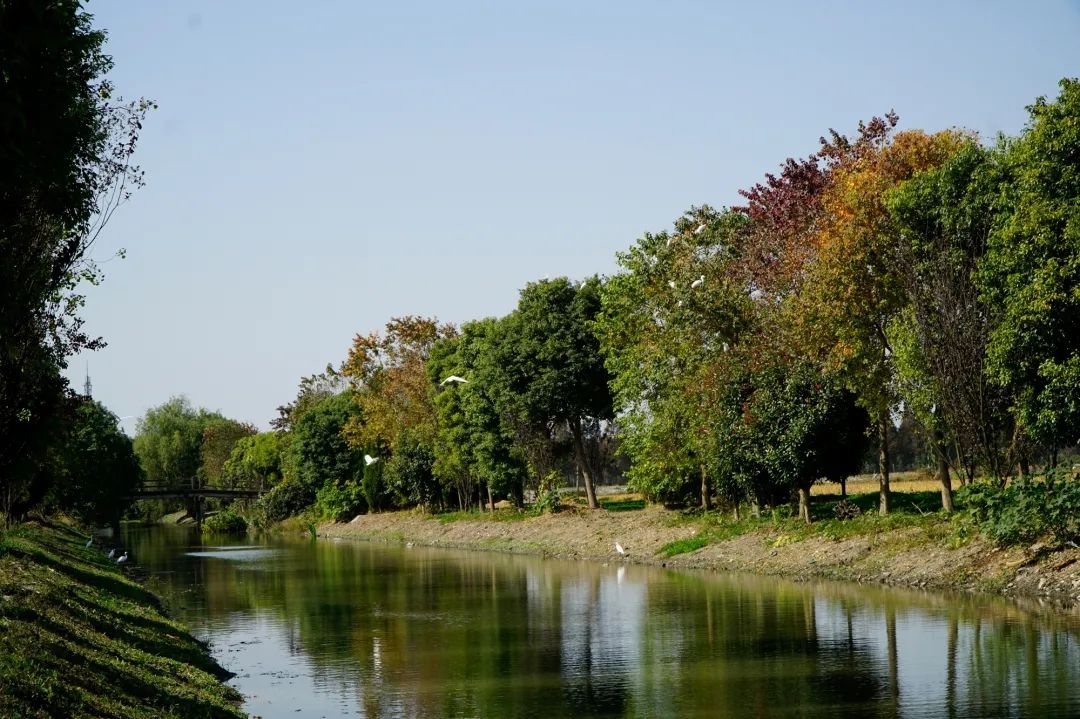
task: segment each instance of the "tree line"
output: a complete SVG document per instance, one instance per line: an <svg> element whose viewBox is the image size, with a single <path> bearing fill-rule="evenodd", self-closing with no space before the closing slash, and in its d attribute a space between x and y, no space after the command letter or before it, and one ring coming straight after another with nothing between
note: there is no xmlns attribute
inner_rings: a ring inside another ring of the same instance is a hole
<svg viewBox="0 0 1080 719"><path fill-rule="evenodd" d="M809 521L810 486L821 478L841 481L858 470L869 446L877 452L881 513L889 512L891 453L898 415L915 424L938 469L944 510L952 510L952 481L986 477L999 488L1076 446L1080 418L1080 81L1063 79L1057 98L1037 98L1022 133L988 142L965 130L899 130L894 112L860 123L852 136L829 130L814 151L741 191L740 207L690 207L666 230L647 232L618 256L618 271L606 277L547 279L527 284L511 314L451 326L429 317L393 317L381 332L357 336L342 362L304 380L267 433L175 398L143 416L132 444L106 409L69 389L61 373L69 356L103 344L82 329L80 285L103 279L88 250L113 211L143 179L130 161L149 101L124 102L104 77L112 62L78 1L68 0L34 13L21 3L0 4L0 127L0 249L9 260L0 267L0 498L8 518L42 505L73 509L100 490L114 502L140 481L271 488L262 505L267 518L280 518L314 505L326 518L404 506L471 508L501 499L555 506L567 477L581 484L590 507L597 507L595 484L615 472L653 501L733 509L778 506L798 497L801 514ZM82 442L128 469L87 474L67 450Z"/></svg>
<svg viewBox="0 0 1080 719"><path fill-rule="evenodd" d="M281 408L274 430L238 444L230 466L274 485L275 517L314 504L328 518L403 506L474 508L504 498L520 506L527 492L541 503L558 503L557 486L576 478L593 508L597 477L623 471L631 486L657 502L729 509L775 507L798 497L801 516L809 520L810 486L823 478L841 482L858 471L869 448L878 455L879 512L889 512L892 441L900 415L916 428L940 479L943 509L953 509L952 483L985 477L996 487L1057 462L1058 452L1076 445L1080 415L1080 82L1063 79L1057 99L1036 99L1023 132L987 143L967 130L899 130L895 113L860 123L852 137L831 130L811 155L783 162L779 172L742 191L742 207L691 207L667 230L646 233L618 256L618 272L606 277L547 279L527 284L511 314L451 326L427 317L393 318L382 332L356 336L344 361L302 381L296 400ZM248 442L278 446L281 459L272 471L257 469Z"/></svg>

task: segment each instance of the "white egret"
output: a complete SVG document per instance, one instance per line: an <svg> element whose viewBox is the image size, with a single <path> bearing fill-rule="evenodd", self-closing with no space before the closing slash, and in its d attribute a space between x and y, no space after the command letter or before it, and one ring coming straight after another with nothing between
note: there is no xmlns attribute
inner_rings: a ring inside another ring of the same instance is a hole
<svg viewBox="0 0 1080 719"><path fill-rule="evenodd" d="M706 223L702 223L698 225L694 231L694 234L698 234L703 231L706 227Z"/></svg>
<svg viewBox="0 0 1080 719"><path fill-rule="evenodd" d="M125 551L117 560L117 564L122 564L126 563L129 559L128 553L125 549Z"/></svg>
<svg viewBox="0 0 1080 719"><path fill-rule="evenodd" d="M668 284L671 289L676 289L677 286L675 281L671 279L668 283Z"/></svg>
<svg viewBox="0 0 1080 719"><path fill-rule="evenodd" d="M448 383L468 383L468 380L456 375L451 375L440 382L440 385L445 385Z"/></svg>
<svg viewBox="0 0 1080 719"><path fill-rule="evenodd" d="M107 559L111 560L115 558L116 550L115 548L111 548L107 555Z"/></svg>
<svg viewBox="0 0 1080 719"><path fill-rule="evenodd" d="M91 536L87 541L85 545L86 548L90 548L92 546L93 542L93 537Z"/></svg>
<svg viewBox="0 0 1080 719"><path fill-rule="evenodd" d="M377 457L373 457L367 454L364 454L365 465L369 466L377 462L380 459Z"/></svg>
<svg viewBox="0 0 1080 719"><path fill-rule="evenodd" d="M624 549L621 545L621 544L616 541L614 545L616 552L620 555L625 555L626 553Z"/></svg>
<svg viewBox="0 0 1080 719"><path fill-rule="evenodd" d="M691 289L695 289L701 286L705 280L705 276L701 275L698 279L694 280L690 285Z"/></svg>

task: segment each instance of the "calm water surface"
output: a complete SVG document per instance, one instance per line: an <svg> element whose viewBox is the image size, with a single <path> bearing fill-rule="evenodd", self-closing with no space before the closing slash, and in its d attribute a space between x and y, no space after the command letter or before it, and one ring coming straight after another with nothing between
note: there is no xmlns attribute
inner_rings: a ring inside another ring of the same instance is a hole
<svg viewBox="0 0 1080 719"><path fill-rule="evenodd" d="M726 574L691 574L615 564L603 565L364 543L271 539L265 544L213 544L184 529L133 530L127 537L135 561L151 572L153 587L197 636L211 643L215 657L238 676L231 682L247 697L244 709L259 717L908 717L1080 717L1080 623L1065 615L1035 616L1001 600L894 591L837 584L805 584Z"/></svg>

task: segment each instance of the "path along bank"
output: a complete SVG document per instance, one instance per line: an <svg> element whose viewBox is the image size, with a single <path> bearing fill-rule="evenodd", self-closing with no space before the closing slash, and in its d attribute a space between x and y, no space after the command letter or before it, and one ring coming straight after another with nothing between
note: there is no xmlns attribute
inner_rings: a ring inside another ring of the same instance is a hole
<svg viewBox="0 0 1080 719"><path fill-rule="evenodd" d="M247 716L239 710L240 694L221 682L231 676L209 656L206 645L196 640L184 627L166 616L157 597L130 578L97 547L85 548L86 536L60 524L33 522L0 533L0 717L90 717L214 719Z"/></svg>
<svg viewBox="0 0 1080 719"><path fill-rule="evenodd" d="M819 578L933 589L993 593L1031 600L1059 610L1080 613L1080 549L1068 547L1051 551L1043 546L999 549L980 537L962 536L953 520L937 515L921 516L862 517L852 522L820 522L808 528L792 520L748 522L737 525L725 524L707 516L694 518L655 505L632 511L588 510L575 508L553 514L495 518L452 515L450 520L415 510L361 515L347 523L324 524L318 528L318 536L519 553L607 562L628 562L687 569L750 572L803 580ZM694 549L667 557L680 546ZM616 541L625 549L625 556L615 553Z"/></svg>

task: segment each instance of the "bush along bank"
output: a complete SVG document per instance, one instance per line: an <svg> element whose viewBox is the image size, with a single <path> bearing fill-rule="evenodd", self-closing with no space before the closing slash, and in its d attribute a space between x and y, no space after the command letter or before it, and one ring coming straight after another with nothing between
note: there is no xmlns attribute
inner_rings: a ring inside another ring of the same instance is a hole
<svg viewBox="0 0 1080 719"><path fill-rule="evenodd" d="M9 718L36 717L85 717L217 719L246 717L239 709L241 695L222 681L231 675L209 656L206 645L193 638L182 625L166 617L157 597L126 576L95 547L85 547L86 537L63 525L36 521L0 533L0 716Z"/></svg>

